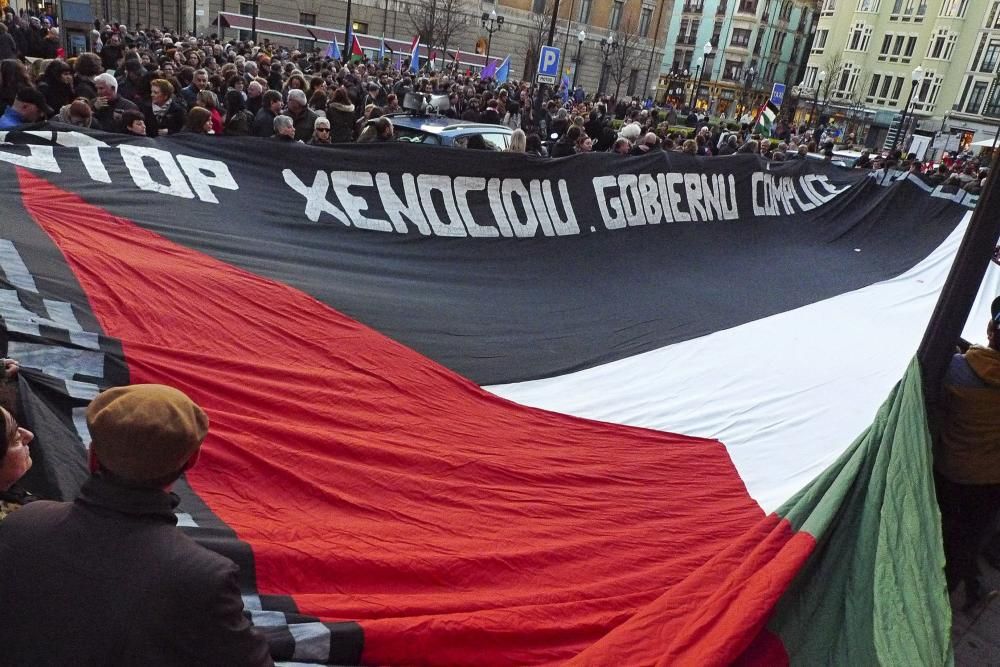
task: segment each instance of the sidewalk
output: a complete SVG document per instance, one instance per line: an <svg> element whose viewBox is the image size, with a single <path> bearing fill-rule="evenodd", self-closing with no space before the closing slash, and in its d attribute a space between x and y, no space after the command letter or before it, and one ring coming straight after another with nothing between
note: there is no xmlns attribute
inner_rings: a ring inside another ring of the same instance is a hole
<svg viewBox="0 0 1000 667"><path fill-rule="evenodd" d="M965 598L959 595L957 601L953 595L953 623L952 632L955 654L955 666L960 667L1000 666L1000 595L993 597L986 606L975 609L970 613L963 612L961 608ZM1000 590L1000 573L981 560L983 568L982 582L987 590Z"/></svg>

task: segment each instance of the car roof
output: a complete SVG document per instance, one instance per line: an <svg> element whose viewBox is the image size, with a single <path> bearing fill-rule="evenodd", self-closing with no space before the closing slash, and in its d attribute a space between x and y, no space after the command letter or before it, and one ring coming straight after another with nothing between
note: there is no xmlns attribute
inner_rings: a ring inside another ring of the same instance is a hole
<svg viewBox="0 0 1000 667"><path fill-rule="evenodd" d="M853 167L857 160L856 158L834 152L833 159L829 162L837 166L849 168ZM825 155L818 153L808 153L806 158L817 160L825 160Z"/></svg>
<svg viewBox="0 0 1000 667"><path fill-rule="evenodd" d="M393 124L402 127L414 129L430 134L438 135L467 133L471 130L476 130L484 132L509 134L513 131L508 127L494 124L470 122L438 115L417 115L400 113L388 115Z"/></svg>

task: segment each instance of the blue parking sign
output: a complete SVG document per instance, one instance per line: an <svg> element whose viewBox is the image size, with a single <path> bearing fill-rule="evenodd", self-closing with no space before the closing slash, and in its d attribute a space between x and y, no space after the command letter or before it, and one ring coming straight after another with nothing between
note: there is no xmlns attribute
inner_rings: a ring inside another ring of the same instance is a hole
<svg viewBox="0 0 1000 667"><path fill-rule="evenodd" d="M774 83L773 86L770 100L775 106L780 107L783 101L783 97L785 93L785 85L781 83Z"/></svg>
<svg viewBox="0 0 1000 667"><path fill-rule="evenodd" d="M549 77L557 77L560 59L560 49L552 46L542 46L539 58L537 74Z"/></svg>

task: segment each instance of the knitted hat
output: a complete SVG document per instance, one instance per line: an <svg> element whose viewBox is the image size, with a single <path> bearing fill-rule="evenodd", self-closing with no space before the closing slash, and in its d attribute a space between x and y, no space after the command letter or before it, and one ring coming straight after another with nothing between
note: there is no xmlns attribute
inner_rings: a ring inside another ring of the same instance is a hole
<svg viewBox="0 0 1000 667"><path fill-rule="evenodd" d="M89 405L86 415L92 442L91 447L98 461L105 469L128 481L143 482L157 480L178 472L198 449L208 432L208 418L202 410L181 391L164 385L147 384L112 388L101 393Z"/></svg>

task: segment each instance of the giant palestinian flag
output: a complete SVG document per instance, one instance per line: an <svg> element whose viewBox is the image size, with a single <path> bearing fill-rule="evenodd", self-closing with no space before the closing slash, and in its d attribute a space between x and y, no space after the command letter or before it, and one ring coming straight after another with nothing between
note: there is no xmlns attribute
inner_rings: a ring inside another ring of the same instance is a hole
<svg viewBox="0 0 1000 667"><path fill-rule="evenodd" d="M179 525L241 565L246 608L279 659L333 663L479 665L942 664L950 658L949 625L919 374L909 365L976 198L901 175L852 172L808 160L767 164L749 155L709 160L662 153L640 157L589 155L557 160L400 144L317 148L259 140L178 136L155 141L44 129L6 134L0 149L0 306L10 355L21 359L20 408L38 436L28 486L48 497L71 498L84 476L86 402L107 385L154 382L177 386L206 408L212 423L201 461L180 487Z"/></svg>

